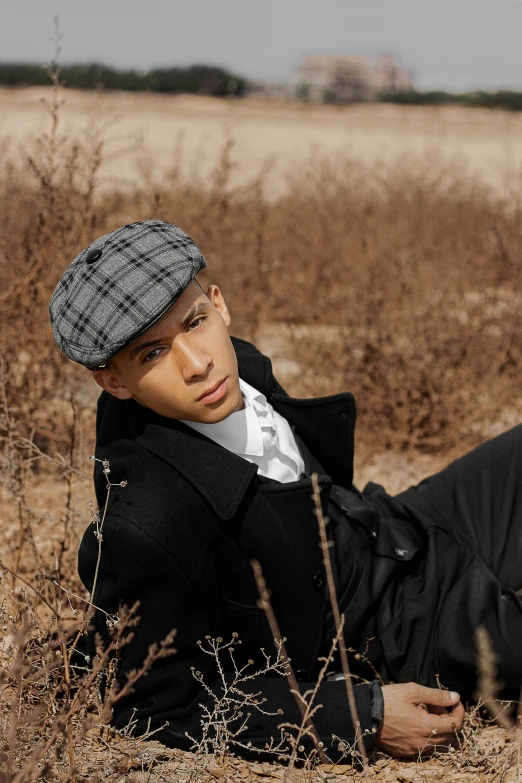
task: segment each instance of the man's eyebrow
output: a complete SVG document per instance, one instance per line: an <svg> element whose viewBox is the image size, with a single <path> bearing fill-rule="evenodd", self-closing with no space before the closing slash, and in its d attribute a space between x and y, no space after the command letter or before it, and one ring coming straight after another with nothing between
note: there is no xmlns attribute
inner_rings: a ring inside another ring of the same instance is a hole
<svg viewBox="0 0 522 783"><path fill-rule="evenodd" d="M190 307L182 321L182 327L185 328L192 319L196 316L207 310L208 304L207 302L199 302L198 304L194 304Z"/></svg>

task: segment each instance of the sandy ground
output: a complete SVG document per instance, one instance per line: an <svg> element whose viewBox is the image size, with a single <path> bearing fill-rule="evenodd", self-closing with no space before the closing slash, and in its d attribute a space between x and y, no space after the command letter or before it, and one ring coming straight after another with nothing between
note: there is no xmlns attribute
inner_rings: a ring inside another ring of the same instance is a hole
<svg viewBox="0 0 522 783"><path fill-rule="evenodd" d="M65 101L61 115L62 129L70 133L82 133L89 125L98 127L106 139L109 151L120 150L105 165L106 182L121 185L137 175L136 147L140 148L141 165L156 176L174 163L175 149L182 145L182 165L186 173L196 170L206 175L218 160L224 141L232 136L236 143L234 158L237 163L236 177L242 181L256 174L268 161L272 161L271 186L275 193L284 187L284 175L317 148L329 154L350 153L362 160L387 164L412 153L431 158L435 156L460 160L483 180L501 189L509 188L519 179L522 168L522 114L478 109L423 107L399 107L388 105L362 105L351 107L316 106L247 100L224 100L195 96L161 96L152 94L102 93L64 90ZM0 89L0 137L7 137L24 152L30 136L47 128L47 120L42 99L51 97L49 88ZM120 153L123 145L128 147L127 154Z"/></svg>

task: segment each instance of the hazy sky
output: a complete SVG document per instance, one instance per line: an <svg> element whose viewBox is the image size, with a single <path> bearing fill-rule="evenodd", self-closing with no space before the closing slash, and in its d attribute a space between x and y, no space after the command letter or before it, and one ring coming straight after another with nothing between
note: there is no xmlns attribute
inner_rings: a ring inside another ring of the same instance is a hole
<svg viewBox="0 0 522 783"><path fill-rule="evenodd" d="M251 78L278 80L287 79L304 53L367 53L394 52L413 71L418 85L423 88L511 87L522 89L522 2L518 0L184 0L4 0L0 0L0 60L46 61L54 52L49 38L53 28L53 16L58 13L63 34L62 61L100 61L118 66L144 69L157 65L170 65L200 62L223 65Z"/></svg>

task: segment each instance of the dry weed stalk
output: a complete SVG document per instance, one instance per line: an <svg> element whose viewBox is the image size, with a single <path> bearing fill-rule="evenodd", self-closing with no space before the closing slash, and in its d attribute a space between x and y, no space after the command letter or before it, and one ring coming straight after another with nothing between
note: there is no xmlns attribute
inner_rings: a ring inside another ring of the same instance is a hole
<svg viewBox="0 0 522 783"><path fill-rule="evenodd" d="M201 722L202 736L197 739L188 735L192 741L195 754L192 774L196 775L212 763L224 764L226 755L238 749L250 751L253 743L243 741L242 737L248 725L252 712L260 712L267 715L277 714L266 710L265 701L260 692L251 692L248 688L249 684L258 677L270 674L285 676L288 669L288 664L282 651L282 643L276 645L276 656L272 659L263 649L264 667L255 670L252 659L239 668L235 661L234 648L242 642L235 633L230 641L225 642L220 638L213 639L209 636L198 643L202 652L213 658L219 677L219 692L215 692L206 682L202 673L192 668L192 673L204 692L210 697L210 707L204 704ZM259 752L272 756L286 756L285 742L283 737L279 742L273 741Z"/></svg>
<svg viewBox="0 0 522 783"><path fill-rule="evenodd" d="M312 476L313 495L315 510L318 522L323 559L326 573L329 595L337 634L340 640L339 651L346 689L348 703L352 720L355 730L357 748L364 765L368 764L368 757L364 745L363 735L356 705L352 681L346 651L346 643L344 637L344 617L341 618L339 610L326 530L327 519L323 514L318 476L315 472Z"/></svg>
<svg viewBox="0 0 522 783"><path fill-rule="evenodd" d="M285 673L289 683L291 691L301 716L301 722L290 760L290 766L295 765L296 753L300 746L302 737L306 734L311 737L319 757L322 761L326 760L323 748L323 744L320 740L313 722L313 715L318 707L310 696L315 696L315 692L311 694L302 694L300 689L284 645L285 640L282 636L270 600L270 594L265 581L260 564L256 559L251 562L260 597L257 605L265 612L274 642L284 662L286 669Z"/></svg>
<svg viewBox="0 0 522 783"><path fill-rule="evenodd" d="M497 679L496 659L490 635L486 628L481 626L476 629L475 634L476 656L478 675L477 691L475 697L480 708L485 708L490 714L495 722L506 731L508 736L514 739L514 753L510 754L510 759L512 763L515 752L518 771L517 780L520 780L520 763L522 752L522 725L520 725L520 703L517 707L517 712L515 721L509 714L514 705L509 702L502 702L497 699L501 686Z"/></svg>
<svg viewBox="0 0 522 783"><path fill-rule="evenodd" d="M518 727L508 715L509 708L513 705L499 702L497 697L502 685L496 680L496 660L491 638L487 630L481 626L476 629L475 633L476 657L478 673L478 678L476 698L479 703L488 710L496 722L508 732Z"/></svg>
<svg viewBox="0 0 522 783"><path fill-rule="evenodd" d="M110 628L110 642L104 648L98 640L96 659L78 673L77 667L71 668L70 660L75 640L86 631L87 623L76 625L68 624L58 608L54 608L55 633L48 631L40 646L35 641L30 624L24 620L12 635L13 643L3 654L4 677L2 685L2 699L10 708L10 716L7 722L9 755L7 768L11 783L30 783L40 777L46 769L49 774L61 758L62 748L61 737L67 748L69 780L74 780L76 776L74 745L76 741L97 725L102 730L110 721L113 707L118 701L131 693L136 682L145 675L154 662L174 653L171 647L175 635L174 631L158 644L151 646L140 668L127 673L124 684L119 684L114 677L109 682L97 715L93 715L93 705L97 703L100 678L111 671L111 663L122 647L130 641L137 621L136 606L129 610L124 608ZM23 699L39 688L44 688L44 704L48 699L42 738L32 749L26 759L21 751L21 738L32 727L31 715L24 714ZM49 689L49 678L57 684Z"/></svg>
<svg viewBox="0 0 522 783"><path fill-rule="evenodd" d="M63 459L56 460L47 456L48 461L60 468L65 485L64 512L59 518L61 535L57 547L39 552L33 539L34 548L22 554L22 542L17 535L11 566L2 561L5 549L0 550L0 590L3 639L0 645L0 745L3 740L8 753L5 759L5 774L10 783L27 783L56 774L61 779L59 770L67 758L67 780L75 782L77 775L75 744L96 726L100 732L110 722L113 706L132 691L137 680L144 676L155 661L173 653L174 631L160 643L151 647L141 667L127 674L123 683L110 676L121 647L130 640L136 623L135 608L122 611L118 617L107 616L109 642L104 650L98 639L96 660L79 667L72 659L78 641L86 631L94 608L92 595L88 601L77 594L75 566L67 541L73 516L73 485L70 477L74 469ZM29 513L26 461L32 464L36 454L13 428L8 429L4 438L6 471L15 464L17 481L7 481L17 518L20 513L25 530ZM100 678L107 679L104 697L101 703L98 695ZM111 488L109 464L103 463L109 493ZM101 550L103 520L98 515L99 545ZM83 619L78 623L82 603L88 608L82 612ZM9 417L9 406L4 404L4 416ZM46 563L43 574L34 573ZM22 566L30 578L19 572ZM68 457L75 456L73 447ZM32 553L35 561L29 564Z"/></svg>
<svg viewBox="0 0 522 783"><path fill-rule="evenodd" d="M95 463L100 463L106 480L106 487L107 491L105 503L101 513L91 510L92 516L92 523L95 527L95 537L98 543L98 548L97 559L91 592L89 604L85 614L86 619L90 619L95 608L93 602L97 585L102 552L103 532L103 528L108 508L111 491L113 486L118 486L124 489L127 485L127 481L123 480L117 483L110 482L110 464L108 460L99 460L94 455L90 455L89 459Z"/></svg>
<svg viewBox="0 0 522 783"><path fill-rule="evenodd" d="M322 664L314 688L301 695L302 700L306 706L305 714L299 726L287 723L282 723L281 727L287 729L292 748L292 753L288 762L288 771L291 773L304 750L302 739L308 731L308 723L323 706L318 700L318 692L326 676L329 667L339 646L343 623L332 640L328 654L323 658L318 659ZM340 764L357 759L356 742L352 746L333 734L332 739L338 742L338 748L341 753L340 759L332 765L323 748L323 742L319 743L319 748L306 758L304 766L300 767L301 770L312 770L317 767L317 761L335 770ZM287 778L285 774L285 782Z"/></svg>

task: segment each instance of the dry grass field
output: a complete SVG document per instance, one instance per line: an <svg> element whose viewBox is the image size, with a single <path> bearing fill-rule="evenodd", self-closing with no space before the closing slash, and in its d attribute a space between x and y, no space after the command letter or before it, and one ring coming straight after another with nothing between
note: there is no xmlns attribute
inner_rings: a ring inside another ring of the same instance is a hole
<svg viewBox="0 0 522 783"><path fill-rule="evenodd" d="M90 240L128 221L156 217L180 224L201 245L210 265L203 278L221 283L232 313L234 334L253 340L273 356L276 372L290 393L305 396L351 389L359 409L356 482L379 481L396 492L472 446L520 420L522 352L520 303L522 191L517 174L522 148L519 116L470 110L402 109L374 106L344 109L221 102L202 98L83 94L58 89L1 91L0 276L0 783L37 781L280 781L319 783L359 778L386 783L414 781L519 782L520 746L514 730L494 726L472 706L453 750L403 763L379 754L362 773L353 754L339 767L246 763L231 754L226 742L212 752L183 753L114 732L107 726L116 691L100 702L96 669L78 675L69 666L72 645L89 619L90 603L74 569L78 542L93 513L90 477L96 392L88 372L62 358L52 341L46 310L51 293L64 267ZM133 623L123 618L114 627L116 645Z"/></svg>
<svg viewBox="0 0 522 783"><path fill-rule="evenodd" d="M64 104L61 113L64 131L76 135L97 127L108 142L109 152L104 172L109 184L129 185L145 171L160 178L172 165L180 165L184 174L195 171L208 176L219 159L224 139L234 137L236 168L231 181L244 183L269 163L272 168L266 184L276 194L284 188L288 172L298 172L315 148L333 157L348 154L362 162L388 165L413 156L432 159L454 160L465 166L481 180L503 190L517 184L522 164L522 115L510 112L452 107L402 107L372 104L349 107L318 106L249 100L223 100L198 96L167 96L119 92L99 93L64 90ZM0 136L12 138L14 145L26 146L28 140L45 122L45 111L40 100L49 94L49 88L0 89Z"/></svg>

